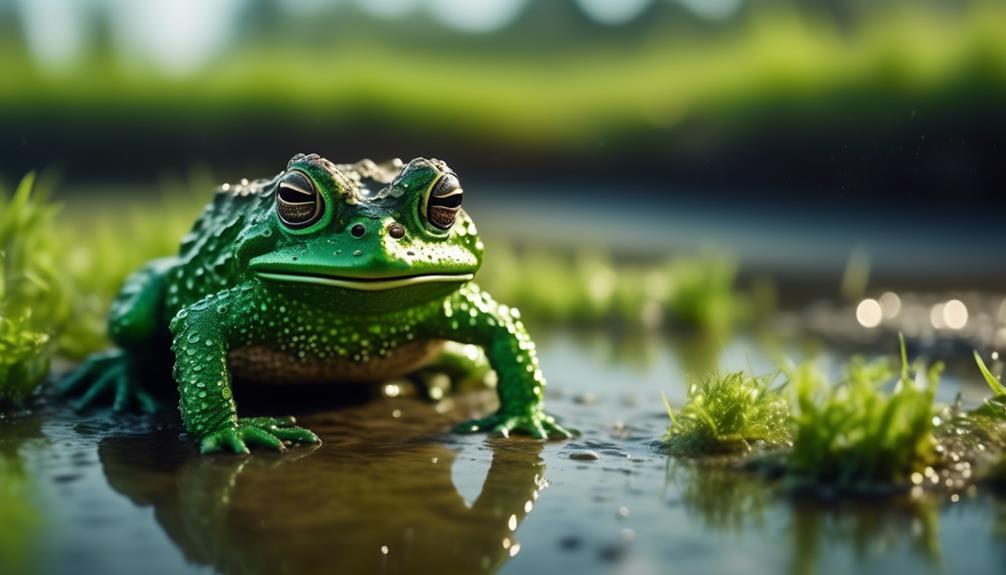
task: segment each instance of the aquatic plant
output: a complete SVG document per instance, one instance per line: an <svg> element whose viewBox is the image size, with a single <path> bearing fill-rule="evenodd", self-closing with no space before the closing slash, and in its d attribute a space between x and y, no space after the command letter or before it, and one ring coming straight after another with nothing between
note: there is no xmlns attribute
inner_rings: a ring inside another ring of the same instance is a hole
<svg viewBox="0 0 1006 575"><path fill-rule="evenodd" d="M922 470L936 459L934 435L936 408L934 398L942 367L939 363L928 367L921 363L910 366L902 337L900 372L895 375L893 363L885 358L868 361L855 356L846 364L842 378L835 385L813 365L806 364L787 370L796 398L793 416L793 450L786 462L787 469L794 477L849 488L905 483L912 473Z"/></svg>
<svg viewBox="0 0 1006 575"><path fill-rule="evenodd" d="M53 339L67 323L72 307L66 284L58 269L58 243L54 218L58 208L48 200L44 192L35 190L35 174L28 174L22 180L12 196L0 189L0 405L18 404L28 397L46 375L53 350Z"/></svg>
<svg viewBox="0 0 1006 575"><path fill-rule="evenodd" d="M29 316L25 315L13 320L0 316L0 406L18 405L32 393L48 372L51 356L49 348L50 336L46 333L37 331L27 326Z"/></svg>
<svg viewBox="0 0 1006 575"><path fill-rule="evenodd" d="M992 372L987 366L979 353L975 350L974 358L981 374L992 392L992 397L986 398L981 405L966 415L958 426L966 432L970 431L974 442L987 449L990 447L999 452L998 461L988 466L984 473L984 479L997 487L1006 488L1006 386Z"/></svg>
<svg viewBox="0 0 1006 575"><path fill-rule="evenodd" d="M975 350L974 358L981 374L992 392L993 396L986 399L983 405L973 410L971 415L982 418L989 418L1000 423L1006 423L1006 387L989 369L984 362L980 354Z"/></svg>
<svg viewBox="0 0 1006 575"><path fill-rule="evenodd" d="M671 422L664 440L665 447L671 454L690 455L741 453L748 451L756 444L771 446L788 445L791 439L789 423L789 407L787 399L782 392L784 385L775 385L772 377L752 375L742 370L723 374L713 372L689 385L687 403L676 414L665 398L665 404Z"/></svg>

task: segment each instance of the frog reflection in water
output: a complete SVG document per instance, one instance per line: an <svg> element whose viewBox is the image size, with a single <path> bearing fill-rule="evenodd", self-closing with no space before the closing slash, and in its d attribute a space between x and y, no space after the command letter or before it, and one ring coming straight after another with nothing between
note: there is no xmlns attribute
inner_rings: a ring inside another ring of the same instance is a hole
<svg viewBox="0 0 1006 575"><path fill-rule="evenodd" d="M417 438L415 429L408 433L414 438L404 443L393 425L376 426L378 406L349 420L339 415L334 426L318 428L336 437L305 458L296 451L278 458L224 459L193 458L166 433L105 438L99 445L99 457L109 484L138 506L152 506L156 520L189 561L226 573L353 573L408 572L440 574L494 572L520 551L514 531L532 509L545 483L541 441L496 439L476 449L492 448L492 462L478 497L468 506L451 481L452 464L471 468L449 445ZM418 425L431 429L429 421Z"/></svg>
<svg viewBox="0 0 1006 575"><path fill-rule="evenodd" d="M338 165L316 155L296 155L276 178L223 186L182 243L179 256L150 262L127 281L110 312L109 331L119 350L92 357L62 385L64 392L88 387L77 405L86 406L102 395L113 397L117 410L134 401L150 410L154 399L139 386L143 368L170 345L175 354L174 375L180 394L179 408L187 433L200 441L201 451L247 453L249 444L283 451L285 444L319 442L318 436L285 417L240 418L232 393L232 377L276 383L382 380L409 373L443 353L444 340L480 346L497 376L500 407L495 414L458 425L459 432L521 432L539 439L572 435L542 409L545 382L530 340L516 310L500 304L470 281L482 262L483 246L471 219L461 207L462 189L456 174L442 161L422 159L379 165L369 161Z"/></svg>

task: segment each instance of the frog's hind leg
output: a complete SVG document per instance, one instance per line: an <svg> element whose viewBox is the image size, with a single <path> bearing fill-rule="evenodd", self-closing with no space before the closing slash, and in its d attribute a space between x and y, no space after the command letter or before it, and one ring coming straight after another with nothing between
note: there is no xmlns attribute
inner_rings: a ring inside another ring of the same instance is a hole
<svg viewBox="0 0 1006 575"><path fill-rule="evenodd" d="M439 355L411 375L410 379L419 387L421 393L432 400L440 400L450 389L461 390L482 388L495 385L495 375L483 350L477 346L448 341Z"/></svg>
<svg viewBox="0 0 1006 575"><path fill-rule="evenodd" d="M114 411L122 411L134 403L143 411L151 412L157 408L157 401L139 385L144 365L148 365L157 353L158 343L164 341L166 334L163 318L167 274L177 262L173 257L152 261L128 278L111 307L108 323L109 335L120 349L93 354L73 373L56 386L60 394L74 394L84 389L74 406L78 409L84 409L102 397L111 396Z"/></svg>

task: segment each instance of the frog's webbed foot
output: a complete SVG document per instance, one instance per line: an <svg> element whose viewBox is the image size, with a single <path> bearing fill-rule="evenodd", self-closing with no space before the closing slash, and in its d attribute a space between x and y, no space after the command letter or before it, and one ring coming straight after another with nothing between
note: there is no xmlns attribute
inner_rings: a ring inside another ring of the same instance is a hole
<svg viewBox="0 0 1006 575"><path fill-rule="evenodd" d="M57 384L57 392L62 395L71 395L84 388L83 394L72 404L76 410L84 410L100 398L109 395L113 398L112 405L116 412L124 411L132 405L137 406L141 411L149 413L156 411L158 406L157 401L136 382L130 356L121 350L116 350L90 355L76 371Z"/></svg>
<svg viewBox="0 0 1006 575"><path fill-rule="evenodd" d="M469 433L488 432L497 434L507 437L512 432L524 433L536 439L544 440L549 438L560 439L569 439L580 434L575 430L567 429L557 423L555 418L540 410L536 410L526 413L515 414L505 413L501 411L489 416L470 420L456 426L455 431L459 433Z"/></svg>
<svg viewBox="0 0 1006 575"><path fill-rule="evenodd" d="M295 426L296 420L292 417L255 417L239 419L237 425L229 425L208 434L201 439L200 448L201 453L230 452L238 454L250 454L249 445L261 447L281 452L286 450L286 445L296 443L321 443L317 435L305 428Z"/></svg>

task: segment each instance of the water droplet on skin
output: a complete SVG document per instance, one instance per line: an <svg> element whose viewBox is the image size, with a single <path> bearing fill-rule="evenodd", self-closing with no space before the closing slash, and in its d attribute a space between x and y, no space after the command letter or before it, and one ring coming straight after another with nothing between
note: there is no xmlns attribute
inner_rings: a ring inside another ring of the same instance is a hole
<svg viewBox="0 0 1006 575"><path fill-rule="evenodd" d="M186 339L190 343L194 344L199 342L201 338L198 334L194 333L188 335Z"/></svg>

